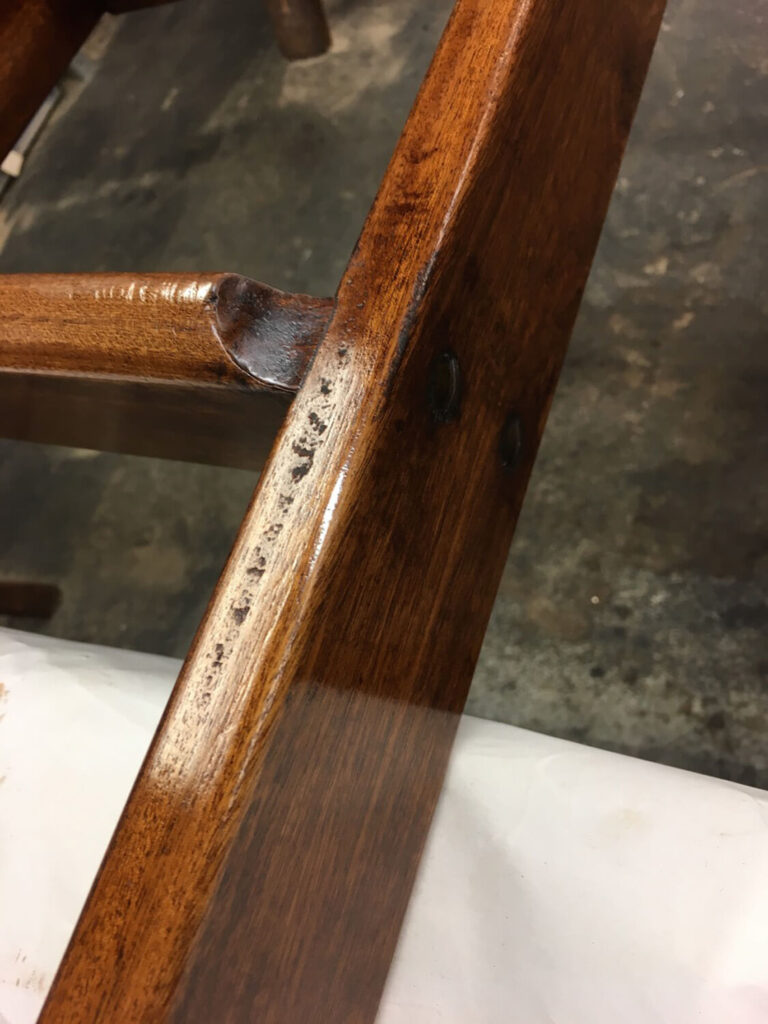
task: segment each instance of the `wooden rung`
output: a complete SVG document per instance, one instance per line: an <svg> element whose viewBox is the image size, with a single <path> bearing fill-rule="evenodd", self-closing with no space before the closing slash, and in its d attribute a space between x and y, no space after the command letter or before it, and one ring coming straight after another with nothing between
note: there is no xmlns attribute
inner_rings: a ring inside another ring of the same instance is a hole
<svg viewBox="0 0 768 1024"><path fill-rule="evenodd" d="M254 435L261 430L272 436L283 418L285 404L273 402L262 408L263 392L288 395L296 391L331 313L333 300L285 293L235 274L190 275L12 275L0 276L0 436L12 438L247 467L260 464L265 451Z"/></svg>
<svg viewBox="0 0 768 1024"><path fill-rule="evenodd" d="M0 373L12 372L81 378L107 378L113 380L296 392L309 359L325 329L333 305L332 300L285 293L235 274L192 275L188 274L30 275L0 275Z"/></svg>
<svg viewBox="0 0 768 1024"><path fill-rule="evenodd" d="M275 34L278 45L283 55L290 60L304 59L318 56L326 52L331 43L330 34L324 9L321 0L266 0L266 6Z"/></svg>

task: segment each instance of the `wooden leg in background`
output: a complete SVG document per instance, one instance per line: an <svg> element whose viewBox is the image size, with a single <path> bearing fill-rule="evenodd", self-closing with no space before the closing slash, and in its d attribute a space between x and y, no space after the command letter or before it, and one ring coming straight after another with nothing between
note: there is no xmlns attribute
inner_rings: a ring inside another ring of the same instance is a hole
<svg viewBox="0 0 768 1024"><path fill-rule="evenodd" d="M97 22L101 9L97 0L73 0L53 3L48 0L3 0L0 4L0 161L6 155Z"/></svg>
<svg viewBox="0 0 768 1024"><path fill-rule="evenodd" d="M280 50L286 58L293 60L319 56L329 48L331 40L322 0L266 0L266 5Z"/></svg>
<svg viewBox="0 0 768 1024"><path fill-rule="evenodd" d="M46 619L50 617L57 608L61 598L61 592L58 586L51 584L21 581L0 581L0 615Z"/></svg>

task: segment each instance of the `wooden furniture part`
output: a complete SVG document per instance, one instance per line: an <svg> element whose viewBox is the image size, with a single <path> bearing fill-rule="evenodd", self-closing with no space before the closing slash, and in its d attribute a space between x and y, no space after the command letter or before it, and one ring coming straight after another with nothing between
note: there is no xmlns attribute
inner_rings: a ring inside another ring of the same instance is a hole
<svg viewBox="0 0 768 1024"><path fill-rule="evenodd" d="M266 0L266 6L280 50L286 58L293 60L307 58L321 55L329 48L331 40L325 13L321 0Z"/></svg>
<svg viewBox="0 0 768 1024"><path fill-rule="evenodd" d="M330 315L333 300L288 294L234 274L192 275L20 275L0 275L0 435L5 437L252 468L263 466L269 443L285 415L286 403L280 398L296 391ZM276 397L265 403L266 392Z"/></svg>
<svg viewBox="0 0 768 1024"><path fill-rule="evenodd" d="M509 544L660 20L658 0L459 0L341 283L331 321L290 410L51 990L40 1021L369 1021L373 1019Z"/></svg>
<svg viewBox="0 0 768 1024"><path fill-rule="evenodd" d="M254 390L231 391L227 389L180 385L157 386L141 382L48 377L37 374L0 374L0 437L20 440L219 465L251 470L260 469L269 453L272 441L284 420L287 402L281 395Z"/></svg>
<svg viewBox="0 0 768 1024"><path fill-rule="evenodd" d="M101 9L98 1L76 0L4 0L0 6L0 160L9 151L50 90L65 71L71 60L97 22Z"/></svg>
<svg viewBox="0 0 768 1024"><path fill-rule="evenodd" d="M11 148L48 93L65 71L73 57L104 12L119 13L162 4L171 0L4 0L0 5L0 161ZM321 0L266 0L267 9L280 49L287 58L296 59L317 56L325 52L330 44L330 36Z"/></svg>
<svg viewBox="0 0 768 1024"><path fill-rule="evenodd" d="M340 286L326 330L327 304L308 301L318 342L95 882L43 1010L41 1022L373 1021L519 510L660 21L662 0L458 0ZM27 316L24 296L15 291L19 320L5 335L1 358L28 384L42 368L23 354L26 336L58 375L103 374L135 378L137 364L157 394L187 372L147 317L124 319L118 310L135 310L121 285L108 301L117 318L108 335L127 347L118 358L105 332L103 299L78 299L78 325L58 340ZM205 299L196 292L191 307L163 306L163 317L183 319L191 369L216 394L251 385L242 346L221 340L251 336L235 315L231 334L214 324L216 345L199 326ZM94 284L34 283L49 318Z"/></svg>
<svg viewBox="0 0 768 1024"><path fill-rule="evenodd" d="M285 57L291 60L308 58L321 55L329 48L331 40L322 0L264 0L279 48ZM164 5L174 0L108 0L106 9L113 13L122 13L145 7Z"/></svg>
<svg viewBox="0 0 768 1024"><path fill-rule="evenodd" d="M61 599L61 593L59 587L53 584L23 581L8 580L0 582L0 615L6 615L16 617L48 618L53 614Z"/></svg>
<svg viewBox="0 0 768 1024"><path fill-rule="evenodd" d="M285 293L235 274L204 275L28 275L0 275L0 373L24 373L42 376L145 382L161 389L164 385L186 385L204 388L256 389L295 393L329 319L334 300Z"/></svg>

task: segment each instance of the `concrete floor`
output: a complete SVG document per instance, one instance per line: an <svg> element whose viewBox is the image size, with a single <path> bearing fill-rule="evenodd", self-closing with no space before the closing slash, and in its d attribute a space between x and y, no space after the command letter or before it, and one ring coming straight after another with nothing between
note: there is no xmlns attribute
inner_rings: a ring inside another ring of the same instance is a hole
<svg viewBox="0 0 768 1024"><path fill-rule="evenodd" d="M763 0L671 0L648 81L471 693L472 713L768 787L768 429L766 318L768 48ZM0 202L0 271L234 269L284 288L329 295L335 288L447 15L448 0L419 5L411 0L341 0L329 4L335 43L329 56L290 66L278 56L259 8L249 0L200 0L118 18L93 46L102 55L94 80L72 93L30 158L25 174ZM245 472L0 442L0 574L60 581L64 602L50 622L27 624L52 634L164 653L184 652L231 543L255 479Z"/></svg>

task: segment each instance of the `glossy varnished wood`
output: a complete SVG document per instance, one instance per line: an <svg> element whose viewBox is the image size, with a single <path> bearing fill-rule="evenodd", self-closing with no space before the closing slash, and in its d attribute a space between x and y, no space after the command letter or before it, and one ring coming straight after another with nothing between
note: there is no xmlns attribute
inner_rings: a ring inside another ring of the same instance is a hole
<svg viewBox="0 0 768 1024"><path fill-rule="evenodd" d="M0 160L5 156L96 23L103 9L101 0L1 0L0 5Z"/></svg>
<svg viewBox="0 0 768 1024"><path fill-rule="evenodd" d="M658 0L459 0L339 289L334 317L289 413L46 1003L42 1024L105 1021L243 1022L372 1021L374 1016L543 426L661 16ZM447 387L438 384L456 358L460 369Z"/></svg>
<svg viewBox="0 0 768 1024"><path fill-rule="evenodd" d="M272 401L264 411L255 408L253 392L295 393L330 315L333 301L285 293L234 274L196 275L114 275L0 275L0 436L240 466L259 464L265 454L252 439L258 425L274 435L286 407Z"/></svg>
<svg viewBox="0 0 768 1024"><path fill-rule="evenodd" d="M235 274L197 275L182 274L100 275L0 274L0 372L117 380L208 387L250 388L295 392L331 314L332 300L285 293Z"/></svg>

